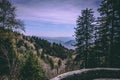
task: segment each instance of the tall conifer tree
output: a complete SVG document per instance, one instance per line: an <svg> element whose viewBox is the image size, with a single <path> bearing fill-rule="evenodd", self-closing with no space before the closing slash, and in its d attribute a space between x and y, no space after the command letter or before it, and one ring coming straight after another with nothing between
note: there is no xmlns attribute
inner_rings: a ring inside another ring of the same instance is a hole
<svg viewBox="0 0 120 80"><path fill-rule="evenodd" d="M81 63L83 67L88 67L88 60L89 58L91 45L93 41L92 42L93 32L94 25L93 24L95 20L95 18L94 18L92 9L84 9L86 10L82 10L81 16L78 17L77 22L77 28L75 28L76 32L75 30L76 41L77 43L76 44L77 48L76 49L76 53L78 53L78 56L76 57L77 59L75 60L80 60L83 62Z"/></svg>
<svg viewBox="0 0 120 80"><path fill-rule="evenodd" d="M116 65L113 63L116 63L116 61L113 60L117 58L120 56L119 48L118 47L116 48L114 47L119 44L116 44L117 41L119 43L120 33L119 35L120 31L120 27L119 29L120 25L120 22L119 24L120 20L120 10L119 5L120 7L120 1L118 0L112 1L114 0L102 0L100 7L98 10L99 11L101 16L100 19L100 25L101 29L100 33L101 37L101 45L103 46L103 50L105 51L103 51L106 57L106 65L109 67L113 67ZM119 63L115 64L117 65ZM116 52L117 51L119 52Z"/></svg>

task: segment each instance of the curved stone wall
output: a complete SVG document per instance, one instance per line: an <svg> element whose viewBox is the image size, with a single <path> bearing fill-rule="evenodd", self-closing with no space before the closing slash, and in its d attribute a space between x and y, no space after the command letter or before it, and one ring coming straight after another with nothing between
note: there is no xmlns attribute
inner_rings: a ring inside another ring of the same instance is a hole
<svg viewBox="0 0 120 80"><path fill-rule="evenodd" d="M94 68L90 69L83 69L69 72L59 75L56 77L52 79L49 80L91 80L101 78L109 78L120 79L120 69L118 68Z"/></svg>

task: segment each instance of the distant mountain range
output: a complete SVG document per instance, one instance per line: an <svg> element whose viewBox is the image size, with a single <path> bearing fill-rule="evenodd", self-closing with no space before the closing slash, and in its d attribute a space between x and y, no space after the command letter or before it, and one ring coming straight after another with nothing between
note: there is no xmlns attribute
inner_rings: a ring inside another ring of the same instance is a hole
<svg viewBox="0 0 120 80"><path fill-rule="evenodd" d="M62 45L69 49L75 49L75 45L74 47L76 41L74 40L70 40L66 42Z"/></svg>
<svg viewBox="0 0 120 80"><path fill-rule="evenodd" d="M73 46L75 43L75 39L72 37L41 37L41 38L46 40L52 43L54 42L60 44L61 44L65 47L69 49L75 49L75 46Z"/></svg>

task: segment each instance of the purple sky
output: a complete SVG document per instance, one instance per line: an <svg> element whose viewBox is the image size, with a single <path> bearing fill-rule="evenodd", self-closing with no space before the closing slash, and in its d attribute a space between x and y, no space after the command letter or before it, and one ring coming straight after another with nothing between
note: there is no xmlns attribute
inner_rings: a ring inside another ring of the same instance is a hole
<svg viewBox="0 0 120 80"><path fill-rule="evenodd" d="M98 16L98 13L96 11L99 5L100 1L101 0L11 0L17 8L17 14L18 18L19 18L24 21L26 30L26 35L46 36L51 37L72 37L73 34L74 36L74 27L76 27L76 20L78 16L79 15L81 14L81 10L82 10L86 8L93 8L93 9L95 12L95 16Z"/></svg>

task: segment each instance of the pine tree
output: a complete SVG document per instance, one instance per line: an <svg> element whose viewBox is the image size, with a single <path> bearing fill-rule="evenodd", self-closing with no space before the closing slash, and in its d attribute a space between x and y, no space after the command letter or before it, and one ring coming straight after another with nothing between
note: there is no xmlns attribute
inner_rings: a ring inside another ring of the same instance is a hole
<svg viewBox="0 0 120 80"><path fill-rule="evenodd" d="M26 61L25 60L25 64L23 64L22 68L21 66L20 74L20 78L23 80L45 80L46 78L44 74L44 72L39 60L37 56L38 55L36 55L31 52L28 54L28 57Z"/></svg>
<svg viewBox="0 0 120 80"><path fill-rule="evenodd" d="M77 43L76 44L77 48L76 49L76 53L79 55L75 58L80 58L77 60L81 59L79 60L82 61L82 66L86 68L87 66L88 68L88 57L89 59L91 45L93 41L92 40L93 34L93 30L94 26L93 23L95 20L95 18L94 18L92 9L84 9L86 10L82 10L82 15L78 17L77 22L77 28L75 28L76 32L75 30L76 41Z"/></svg>
<svg viewBox="0 0 120 80"><path fill-rule="evenodd" d="M120 32L119 33L120 29L119 30L120 24L119 25L120 20L120 14L117 13L120 13L120 9L118 8L120 5L120 1L118 0L112 1L114 0L103 0L101 3L100 8L97 10L100 12L101 18L100 16L100 20L101 32L100 30L101 36L101 44L104 50L103 52L104 52L106 59L106 63L108 64L105 64L109 67L113 67L114 66L114 62L113 58L118 58L116 57L119 56L120 53L119 52L115 52L119 50L118 47L116 51L115 49L115 46L119 44L116 44L116 42L120 42L115 38L119 38ZM116 56L114 55L118 55L117 56Z"/></svg>

